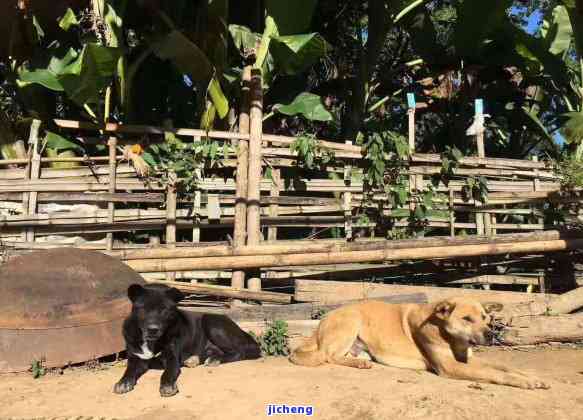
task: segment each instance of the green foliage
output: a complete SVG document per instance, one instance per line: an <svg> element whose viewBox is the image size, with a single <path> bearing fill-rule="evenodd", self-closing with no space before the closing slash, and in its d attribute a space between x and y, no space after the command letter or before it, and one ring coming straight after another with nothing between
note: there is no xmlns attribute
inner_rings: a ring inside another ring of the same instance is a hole
<svg viewBox="0 0 583 420"><path fill-rule="evenodd" d="M297 74L306 70L313 65L322 57L331 51L331 47L322 36L317 33L308 34L281 36L273 38L271 49L277 67L282 74L290 75Z"/></svg>
<svg viewBox="0 0 583 420"><path fill-rule="evenodd" d="M174 30L153 45L153 52L160 58L164 60L170 60L180 72L187 74L195 81L206 81L210 79L207 91L213 104L221 119L227 115L229 108L228 101L223 92L220 84L214 75L215 70L212 64L203 51L182 33L182 32Z"/></svg>
<svg viewBox="0 0 583 420"><path fill-rule="evenodd" d="M234 152L231 146L226 142L215 141L205 138L198 142L187 143L183 142L170 133L166 133L166 141L161 144L155 144L148 147L143 156L144 160L153 167L155 175L162 184L176 183L180 192L188 196L195 191L197 182L203 174L205 168L212 168L222 159Z"/></svg>
<svg viewBox="0 0 583 420"><path fill-rule="evenodd" d="M302 92L290 103L286 105L280 104L274 104L273 109L282 114L290 116L299 114L311 121L333 121L333 116L325 107L320 96L307 92Z"/></svg>
<svg viewBox="0 0 583 420"><path fill-rule="evenodd" d="M386 234L387 239L392 240L400 240L409 239L413 237L413 234L410 228L394 228L387 231Z"/></svg>
<svg viewBox="0 0 583 420"><path fill-rule="evenodd" d="M76 26L78 26L80 22L78 20L75 14L72 9L68 8L65 14L59 21L59 27L65 31L68 31L71 27Z"/></svg>
<svg viewBox="0 0 583 420"><path fill-rule="evenodd" d="M464 0L458 7L455 31L455 44L457 53L464 56L475 57L479 57L480 53L488 38L507 23L506 16L507 11L512 4L511 0L498 1L494 3L490 3L479 0Z"/></svg>
<svg viewBox="0 0 583 420"><path fill-rule="evenodd" d="M469 201L471 199L482 202L483 203L487 201L488 191L487 179L482 176L476 177L470 176L465 179L465 184L462 188L462 194L465 201Z"/></svg>
<svg viewBox="0 0 583 420"><path fill-rule="evenodd" d="M334 160L334 154L330 150L321 148L313 135L302 135L295 140L290 146L290 150L298 155L298 166L311 170L318 168L321 168Z"/></svg>
<svg viewBox="0 0 583 420"><path fill-rule="evenodd" d="M583 111L579 112L571 112L564 115L567 119L563 127L563 133L565 136L565 142L570 143L578 144L583 143Z"/></svg>
<svg viewBox="0 0 583 420"><path fill-rule="evenodd" d="M432 178L432 183L436 188L441 181L444 185L448 186L450 180L455 174L463 155L460 150L456 147L446 146L445 151L441 155L441 160L442 166L440 170L440 173Z"/></svg>
<svg viewBox="0 0 583 420"><path fill-rule="evenodd" d="M583 60L583 22L581 16L583 13L583 5L580 1L574 0L561 0L560 2L564 5L567 10L569 17L573 30L575 44L579 58Z"/></svg>
<svg viewBox="0 0 583 420"><path fill-rule="evenodd" d="M394 184L399 173L394 170L404 167L404 159L409 157L408 141L400 134L390 130L384 130L377 124L373 124L364 134L362 142L364 156L369 162L365 171L365 183L370 189L374 188L383 187L388 184Z"/></svg>
<svg viewBox="0 0 583 420"><path fill-rule="evenodd" d="M53 150L58 153L68 150L83 152L84 150L80 145L53 132L47 130L44 140L46 147Z"/></svg>
<svg viewBox="0 0 583 420"><path fill-rule="evenodd" d="M288 323L282 320L275 320L275 321L268 323L268 327L262 335L258 337L254 335L260 346L263 355L272 356L289 356L288 337Z"/></svg>
<svg viewBox="0 0 583 420"><path fill-rule="evenodd" d="M548 49L553 54L561 54L569 49L573 33L573 29L570 22L567 9L563 5L558 5L551 11L550 16L544 19L541 29L541 33Z"/></svg>
<svg viewBox="0 0 583 420"><path fill-rule="evenodd" d="M19 86L23 87L32 84L38 84L55 91L65 91L70 99L81 106L97 102L101 91L112 82L117 66L118 59L122 53L120 49L107 47L94 43L86 43L80 52L70 49L66 55L61 59L53 57L50 62L49 66L45 69L29 70L23 67L19 71Z"/></svg>
<svg viewBox="0 0 583 420"><path fill-rule="evenodd" d="M364 183L366 192L371 192L376 189L382 189L389 194L389 202L392 207L401 207L405 205L409 198L408 178L403 171L406 165L405 159L409 157L408 141L401 135L391 130L377 131L381 128L376 124L372 124L369 130L365 132L362 140L363 152L368 162L365 171Z"/></svg>
<svg viewBox="0 0 583 420"><path fill-rule="evenodd" d="M309 28L311 20L319 0L294 0L293 7L290 7L290 4L279 0L266 0L265 5L267 14L273 17L274 21L277 22L278 30L281 35L292 35L306 32Z"/></svg>
<svg viewBox="0 0 583 420"><path fill-rule="evenodd" d="M32 361L30 370L34 379L37 379L45 375L47 371L45 367L44 366L44 361L43 359L39 360L34 360Z"/></svg>
<svg viewBox="0 0 583 420"><path fill-rule="evenodd" d="M583 187L583 160L576 155L567 155L562 160L558 160L553 162L554 171L560 178L561 183L564 188L569 189L579 188Z"/></svg>

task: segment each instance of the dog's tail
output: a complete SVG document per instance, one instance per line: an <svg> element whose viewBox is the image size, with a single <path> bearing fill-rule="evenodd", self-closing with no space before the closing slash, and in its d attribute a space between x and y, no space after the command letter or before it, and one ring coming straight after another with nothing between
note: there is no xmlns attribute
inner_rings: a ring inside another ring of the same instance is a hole
<svg viewBox="0 0 583 420"><path fill-rule="evenodd" d="M252 339L253 343L248 343L245 347L245 359L249 360L261 358L261 350L258 344L253 340Z"/></svg>
<svg viewBox="0 0 583 420"><path fill-rule="evenodd" d="M305 343L301 345L293 351L289 358L292 363L299 365L315 367L324 364L326 361L326 357L324 353L318 348L317 337L317 330Z"/></svg>

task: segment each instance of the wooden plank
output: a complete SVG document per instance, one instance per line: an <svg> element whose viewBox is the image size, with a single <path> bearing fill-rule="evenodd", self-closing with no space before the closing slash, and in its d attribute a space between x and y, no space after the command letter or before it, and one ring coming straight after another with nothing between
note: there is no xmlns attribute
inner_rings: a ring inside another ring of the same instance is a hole
<svg viewBox="0 0 583 420"><path fill-rule="evenodd" d="M328 304L338 302L339 300L354 299L375 298L402 294L425 293L429 302L434 302L457 296L465 296L483 302L497 302L505 304L512 304L528 302L543 302L549 299L551 295L543 294L529 294L517 292L482 290L442 287L413 286L362 282L346 282L306 280L296 279L295 284L295 290L294 299L299 302L316 302Z"/></svg>
<svg viewBox="0 0 583 420"><path fill-rule="evenodd" d="M251 321L298 320L307 320L324 313L345 305L363 302L362 299L344 301L332 304L304 303L285 305L254 305L236 306L229 309L219 309L213 310L206 307L181 307L182 310L194 312L214 313L218 313L226 315L237 322ZM422 293L416 293L405 295L397 295L372 299L373 300L393 304L414 303L418 304L427 303L427 297Z"/></svg>

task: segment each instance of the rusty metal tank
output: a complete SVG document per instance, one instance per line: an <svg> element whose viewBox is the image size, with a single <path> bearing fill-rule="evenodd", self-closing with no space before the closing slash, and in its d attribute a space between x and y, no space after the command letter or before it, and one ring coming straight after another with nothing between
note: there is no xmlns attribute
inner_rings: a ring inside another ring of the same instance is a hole
<svg viewBox="0 0 583 420"><path fill-rule="evenodd" d="M71 248L59 248L34 252L13 258L0 267L0 372L17 372L29 369L33 361L43 361L46 367L58 367L90 360L124 350L124 343L121 331L123 320L132 308L126 294L128 286L134 283L145 283L140 275L118 260L96 251Z"/></svg>

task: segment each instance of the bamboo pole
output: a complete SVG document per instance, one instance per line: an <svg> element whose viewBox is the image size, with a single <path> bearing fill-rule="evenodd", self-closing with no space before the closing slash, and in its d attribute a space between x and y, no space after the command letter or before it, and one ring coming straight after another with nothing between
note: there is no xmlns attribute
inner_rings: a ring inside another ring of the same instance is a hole
<svg viewBox="0 0 583 420"><path fill-rule="evenodd" d="M33 146L34 142L30 141L30 136L29 139L29 146L27 154L27 164L23 174L23 180L26 181L30 179L32 163ZM30 193L24 193L19 196L22 201L22 210L23 214L28 215L28 210L30 195ZM21 232L21 238L22 242L27 242L27 236L28 234L26 230ZM34 119L31 125L31 136L34 123Z"/></svg>
<svg viewBox="0 0 583 420"><path fill-rule="evenodd" d="M116 156L117 142L117 138L113 136L108 138L109 158L109 188L108 192L111 194L115 194L116 190L117 163ZM108 222L113 224L114 222L115 205L114 202L108 202ZM106 233L107 249L112 251L114 240L113 233Z"/></svg>
<svg viewBox="0 0 583 420"><path fill-rule="evenodd" d="M200 190L196 190L194 193L193 204L193 220L192 239L192 243L196 243L200 242L200 221L202 201L202 194Z"/></svg>
<svg viewBox="0 0 583 420"><path fill-rule="evenodd" d="M247 244L252 246L259 244L261 234L260 230L261 226L260 221L260 186L262 178L262 138L263 98L261 72L260 70L252 70L250 92L250 108L249 112L250 118L249 154L248 177L247 202ZM261 290L260 278L252 278L248 280L248 288L251 290Z"/></svg>
<svg viewBox="0 0 583 420"><path fill-rule="evenodd" d="M450 189L448 194L449 198L449 207L450 235L452 238L455 237L455 222L454 201L454 194L453 190Z"/></svg>
<svg viewBox="0 0 583 420"><path fill-rule="evenodd" d="M450 237L431 237L407 240L394 240L358 241L349 243L339 240L328 241L324 242L320 240L280 241L275 244L239 247L221 246L214 246L195 248L180 248L176 249L158 248L107 252L107 254L124 260L147 259L161 259L207 257L291 254L296 253L365 251L371 250L421 248L442 247L487 244L558 240L563 238L559 231L546 231L538 233L526 233L504 234L498 236L494 239L486 236Z"/></svg>
<svg viewBox="0 0 583 420"><path fill-rule="evenodd" d="M240 248L218 245L193 248L186 247L174 249L164 248L140 249L134 250L130 249L110 252L106 254L125 260L144 259L159 259L253 255L258 255L323 252L361 251L370 250L442 247L499 243L506 243L565 239L560 231L543 231L545 232L502 234L494 239L486 236L473 236L449 238L445 237L429 237L417 239L397 240L356 241L348 244L342 240L295 240L279 241L274 244L239 247Z"/></svg>
<svg viewBox="0 0 583 420"><path fill-rule="evenodd" d="M279 197L279 193L281 188L281 178L280 169L273 168L272 173L272 177L273 187L271 193L271 198L275 198ZM268 226L268 241L277 241L277 227L273 226ZM274 203L269 205L269 217L279 217L279 208L278 204Z"/></svg>
<svg viewBox="0 0 583 420"><path fill-rule="evenodd" d="M123 133L140 135L147 134L162 134L169 131L161 127L138 125L123 125L114 123L100 124L68 120L55 119L54 121L57 126L70 129L99 131L115 133ZM474 166L485 165L493 167L508 168L533 168L545 169L548 165L544 162L534 162L526 160L505 158L492 158L464 157L458 162L462 166ZM238 133L219 131L208 131L197 129L188 129L180 128L171 130L175 135L191 137L206 137L229 140L249 139L247 137L243 137ZM356 158L362 157L362 150L360 146L322 140L318 140L319 146L332 150L344 151L354 154ZM413 162L440 163L442 157L438 154L427 154L415 153L411 158ZM295 141L295 137L264 134L263 141L288 145ZM6 164L20 163L25 164L26 158ZM102 161L107 161L107 158L101 158ZM83 157L78 160L74 161L82 161ZM133 140L127 140L130 144ZM51 160L55 161L66 161L64 160ZM3 165L5 161L0 160Z"/></svg>
<svg viewBox="0 0 583 420"><path fill-rule="evenodd" d="M238 143L237 158L236 188L233 245L237 248L245 245L247 236L247 204L249 153L249 142L245 139L240 139ZM239 118L239 133L246 136L249 134L250 126L250 102L251 66L245 66L243 70L242 102L242 106ZM233 273L231 282L231 286L236 289L243 289L245 285L245 271L238 270Z"/></svg>
<svg viewBox="0 0 583 420"><path fill-rule="evenodd" d="M46 157L41 158L41 163L71 162L109 162L109 157L86 157ZM28 163L28 159L8 159L4 160L0 160L0 166L5 166L19 164L24 164ZM120 155L116 157L117 160L121 160L125 159L123 155Z"/></svg>
<svg viewBox="0 0 583 420"><path fill-rule="evenodd" d="M415 97L413 93L407 93L408 109L407 113L408 119L408 138L409 152L410 156L413 156L415 152L415 107L416 109ZM416 184L417 177L411 173L409 176L409 209L412 214L415 210L416 205L413 197L415 193L419 188Z"/></svg>
<svg viewBox="0 0 583 420"><path fill-rule="evenodd" d="M206 285L172 281L162 281L157 283L168 285L193 294L200 294L223 297L254 300L277 303L291 303L292 296L288 294L264 291L237 290L230 287L211 285Z"/></svg>
<svg viewBox="0 0 583 420"><path fill-rule="evenodd" d="M127 265L139 272L162 272L192 270L231 269L259 268L266 267L319 265L326 264L340 264L366 262L407 260L441 258L455 258L486 255L498 255L502 254L559 251L583 248L583 239L573 239L565 240L558 240L505 243L498 243L444 247L418 248L408 249L336 252L316 253L304 253L281 255L263 255L220 257L190 258L184 258L168 260L159 259L126 261Z"/></svg>
<svg viewBox="0 0 583 420"><path fill-rule="evenodd" d="M41 153L39 141L39 132L42 121L34 119L31 125L29 142L32 148L32 153L31 157L29 178L32 180L36 180L40 177L41 159ZM27 214L32 215L36 213L37 207L38 191L30 191L28 198L28 205ZM25 236L26 242L34 242L34 229L27 229Z"/></svg>
<svg viewBox="0 0 583 420"><path fill-rule="evenodd" d="M176 240L176 214L177 196L176 187L174 181L174 177L169 175L169 183L167 188L166 207L166 235L165 240L166 244L170 249L175 248ZM167 280L171 281L175 279L175 273L169 272L167 274Z"/></svg>

